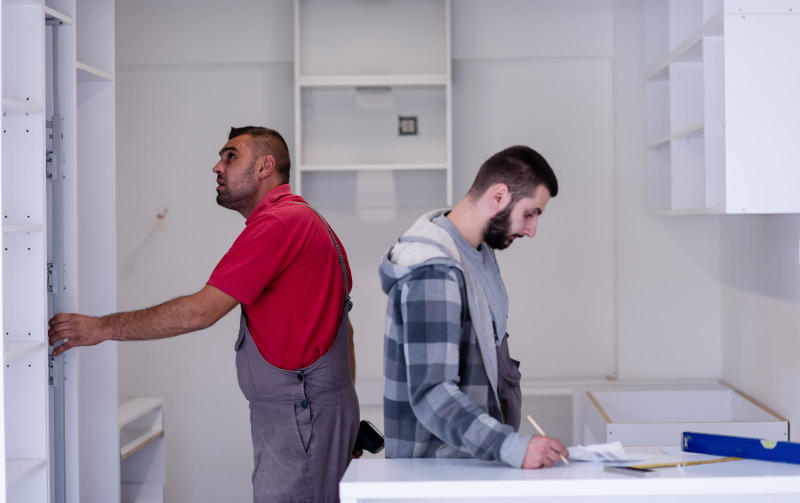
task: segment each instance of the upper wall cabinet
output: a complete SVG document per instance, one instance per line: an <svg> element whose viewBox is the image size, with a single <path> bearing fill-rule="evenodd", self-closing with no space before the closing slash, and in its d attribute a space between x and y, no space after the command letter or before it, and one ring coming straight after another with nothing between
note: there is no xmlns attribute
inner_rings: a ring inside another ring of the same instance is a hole
<svg viewBox="0 0 800 503"><path fill-rule="evenodd" d="M444 179L438 186L444 188L440 202L451 204L451 137L450 0L295 0L295 144L296 150L295 189L300 192L313 185L311 177L335 175L347 179L364 171L392 173L395 184ZM415 172L415 177L400 176L399 172Z"/></svg>
<svg viewBox="0 0 800 503"><path fill-rule="evenodd" d="M800 102L797 98L800 79L800 0L647 0L645 4L646 130L646 164L648 172L648 200L651 211L667 214L800 213Z"/></svg>

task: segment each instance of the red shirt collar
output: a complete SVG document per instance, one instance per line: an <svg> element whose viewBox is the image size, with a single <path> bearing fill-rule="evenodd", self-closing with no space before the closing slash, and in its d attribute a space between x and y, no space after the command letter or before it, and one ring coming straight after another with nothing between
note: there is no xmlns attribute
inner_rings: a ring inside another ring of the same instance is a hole
<svg viewBox="0 0 800 503"><path fill-rule="evenodd" d="M275 205L279 199L284 196L292 194L290 184L282 184L275 187L262 197L262 198L257 204L250 216L246 220L246 224L251 222L255 218Z"/></svg>

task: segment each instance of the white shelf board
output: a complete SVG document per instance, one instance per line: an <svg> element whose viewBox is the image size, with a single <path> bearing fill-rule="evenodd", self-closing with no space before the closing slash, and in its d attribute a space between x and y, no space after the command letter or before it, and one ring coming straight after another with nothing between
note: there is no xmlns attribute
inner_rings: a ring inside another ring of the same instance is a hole
<svg viewBox="0 0 800 503"><path fill-rule="evenodd" d="M6 461L6 469L7 485L10 486L23 480L28 476L45 466L46 466L46 460L42 459L10 459Z"/></svg>
<svg viewBox="0 0 800 503"><path fill-rule="evenodd" d="M723 21L724 17L724 12L720 11L709 19L709 21L705 24L703 28L703 32L705 36L721 36L722 34Z"/></svg>
<svg viewBox="0 0 800 503"><path fill-rule="evenodd" d="M73 18L59 11L48 6L45 6L44 9L45 16L46 18L50 17L58 19L64 23L72 25L74 23Z"/></svg>
<svg viewBox="0 0 800 503"><path fill-rule="evenodd" d="M80 62L76 62L77 80L82 81L113 81L113 76L112 74L99 69L87 64Z"/></svg>
<svg viewBox="0 0 800 503"><path fill-rule="evenodd" d="M669 143L670 141L699 134L703 132L705 126L701 123L698 123L664 137L652 143L647 145L647 148L657 148Z"/></svg>
<svg viewBox="0 0 800 503"><path fill-rule="evenodd" d="M42 224L3 224L2 229L2 233L22 233L41 232L43 228Z"/></svg>
<svg viewBox="0 0 800 503"><path fill-rule="evenodd" d="M722 215L726 213L724 208L703 208L691 209L669 210L665 210L657 212L658 215L665 216L681 216L704 215Z"/></svg>
<svg viewBox="0 0 800 503"><path fill-rule="evenodd" d="M130 423L163 406L164 402L163 398L133 398L121 404L118 409L118 427L121 429Z"/></svg>
<svg viewBox="0 0 800 503"><path fill-rule="evenodd" d="M16 359L43 349L46 345L42 342L38 343L29 343L7 342L6 341L5 346L4 362L7 363Z"/></svg>
<svg viewBox="0 0 800 503"><path fill-rule="evenodd" d="M670 64L677 61L702 61L702 47L703 29L696 32L669 54L662 59L657 65L646 73L646 80L664 80Z"/></svg>
<svg viewBox="0 0 800 503"><path fill-rule="evenodd" d="M164 432L162 427L158 426L146 431L133 431L129 432L123 431L120 432L120 458L123 460L140 450L155 440L163 436Z"/></svg>
<svg viewBox="0 0 800 503"><path fill-rule="evenodd" d="M448 165L431 163L432 164L337 164L304 164L299 166L298 170L305 172L315 171L318 172L325 171L329 172L352 171L393 171L416 170L446 170Z"/></svg>
<svg viewBox="0 0 800 503"><path fill-rule="evenodd" d="M398 86L444 86L450 82L449 76L444 74L422 75L399 75L333 75L311 76L302 76L298 77L297 82L300 87L375 87Z"/></svg>
<svg viewBox="0 0 800 503"><path fill-rule="evenodd" d="M32 104L23 101L3 98L2 101L2 110L3 114L34 114L42 112L42 106Z"/></svg>
<svg viewBox="0 0 800 503"><path fill-rule="evenodd" d="M723 27L724 12L720 12L714 16L698 31L693 34L666 56L656 65L646 73L646 80L665 80L669 65L676 61L702 61L702 50L701 48L703 36L719 36Z"/></svg>

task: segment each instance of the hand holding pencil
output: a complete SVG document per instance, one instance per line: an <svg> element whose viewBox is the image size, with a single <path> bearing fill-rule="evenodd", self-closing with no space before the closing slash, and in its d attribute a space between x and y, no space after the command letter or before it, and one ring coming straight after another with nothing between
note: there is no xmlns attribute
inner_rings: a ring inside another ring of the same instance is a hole
<svg viewBox="0 0 800 503"><path fill-rule="evenodd" d="M530 415L526 417L528 419L541 436L535 436L531 438L525 458L523 462L522 468L535 468L548 467L552 466L558 462L559 458L569 467L569 463L566 458L568 451L559 440L547 436Z"/></svg>

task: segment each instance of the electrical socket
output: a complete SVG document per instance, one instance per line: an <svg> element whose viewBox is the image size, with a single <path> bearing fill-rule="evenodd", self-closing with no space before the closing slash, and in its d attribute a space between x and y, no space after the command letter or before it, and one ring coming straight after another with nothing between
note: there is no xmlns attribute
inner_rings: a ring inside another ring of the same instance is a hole
<svg viewBox="0 0 800 503"><path fill-rule="evenodd" d="M418 131L417 126L417 116L398 116L398 135L402 136L417 135Z"/></svg>

